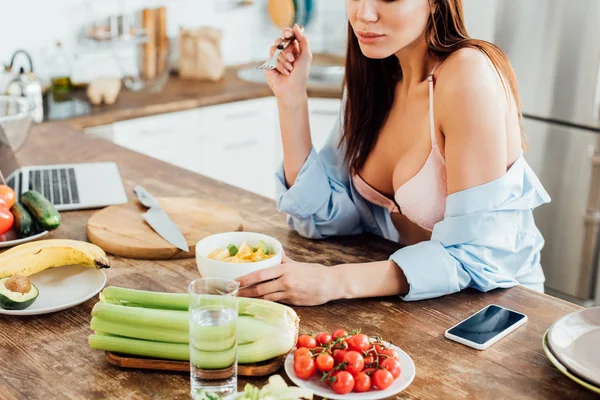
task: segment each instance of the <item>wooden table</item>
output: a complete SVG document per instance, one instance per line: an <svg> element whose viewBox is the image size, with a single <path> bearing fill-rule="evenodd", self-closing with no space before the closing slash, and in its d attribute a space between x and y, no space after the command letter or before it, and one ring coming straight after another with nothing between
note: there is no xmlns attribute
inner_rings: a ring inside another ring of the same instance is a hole
<svg viewBox="0 0 600 400"><path fill-rule="evenodd" d="M594 395L570 381L552 366L543 353L541 339L544 332L557 318L580 307L521 287L484 294L470 291L434 300L406 303L395 297L369 300L341 301L310 308L297 307L302 332L331 331L336 328L362 328L365 333L379 335L404 349L414 360L417 370L415 381L395 399L493 398L586 399ZM107 365L102 352L91 350L88 345L90 313L96 298L79 306L50 315L23 317L0 316L0 398L33 399L127 399L150 398L165 399L188 398L189 378L188 374L124 370ZM18 154L22 164L112 160L118 163L128 195L135 184L141 184L158 196L194 196L216 200L239 208L246 222L246 230L260 231L278 238L292 257L301 260L329 264L386 259L397 245L375 237L365 236L325 241L309 241L287 229L284 215L278 213L272 201L121 148L109 142L84 135L64 122L34 126L27 144ZM111 257L113 267L106 271L109 285L159 291L183 292L190 280L199 277L194 260L168 261L140 261ZM487 350L480 352L443 338L444 330L491 302L527 313L529 322ZM63 212L63 225L49 237L86 240L85 225L92 211ZM254 384L263 384L265 379L251 379ZM240 378L240 388L248 381Z"/></svg>

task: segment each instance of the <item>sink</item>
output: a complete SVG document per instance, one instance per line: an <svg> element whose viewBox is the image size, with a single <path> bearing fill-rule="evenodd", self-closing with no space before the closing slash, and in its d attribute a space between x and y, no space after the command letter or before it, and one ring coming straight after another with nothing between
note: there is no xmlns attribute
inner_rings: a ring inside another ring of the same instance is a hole
<svg viewBox="0 0 600 400"><path fill-rule="evenodd" d="M327 89L340 90L342 85L344 73L344 67L331 65L320 65L312 65L309 72L308 85L308 89ZM249 67L238 70L238 76L239 78L246 81L258 83L266 83L263 71L252 67Z"/></svg>

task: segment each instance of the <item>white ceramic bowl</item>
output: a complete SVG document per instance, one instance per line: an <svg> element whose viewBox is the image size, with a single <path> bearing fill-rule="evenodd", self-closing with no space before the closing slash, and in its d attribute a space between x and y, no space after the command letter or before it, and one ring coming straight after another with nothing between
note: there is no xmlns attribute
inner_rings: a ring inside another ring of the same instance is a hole
<svg viewBox="0 0 600 400"><path fill-rule="evenodd" d="M243 231L241 232L229 232L212 235L205 238L199 241L196 246L196 258L198 269L202 277L207 277L228 279L232 280L255 271L276 266L281 264L283 253L283 248L280 242L273 238L263 234ZM206 257L217 248L224 248L230 244L238 246L245 241L252 247L256 246L260 240L264 241L272 252L274 250L275 256L263 261L248 263L231 263L213 260Z"/></svg>

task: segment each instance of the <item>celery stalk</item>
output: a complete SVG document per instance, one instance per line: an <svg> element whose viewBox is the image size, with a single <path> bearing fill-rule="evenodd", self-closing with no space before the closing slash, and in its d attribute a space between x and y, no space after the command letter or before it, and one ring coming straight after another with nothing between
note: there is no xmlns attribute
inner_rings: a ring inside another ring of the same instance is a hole
<svg viewBox="0 0 600 400"><path fill-rule="evenodd" d="M162 342L187 344L189 341L188 332L181 330L164 329L164 328L159 329L142 325L138 325L128 324L110 321L97 317L92 317L90 326L92 330L119 336L140 339Z"/></svg>
<svg viewBox="0 0 600 400"><path fill-rule="evenodd" d="M178 311L160 310L132 307L126 307L100 302L94 306L91 315L108 321L117 322L133 326L138 325L159 328L187 331L189 323L188 320L188 313L184 311Z"/></svg>
<svg viewBox="0 0 600 400"><path fill-rule="evenodd" d="M220 352L212 352L202 351L192 347L191 350L192 363L198 368L205 369L221 369L230 367L234 364L236 355L235 348L231 348Z"/></svg>
<svg viewBox="0 0 600 400"><path fill-rule="evenodd" d="M94 349L148 357L168 359L185 361L189 359L189 344L181 344L157 342L118 337L92 334L89 338L90 347Z"/></svg>
<svg viewBox="0 0 600 400"><path fill-rule="evenodd" d="M137 290L108 286L100 293L100 300L107 303L131 306L158 309L177 310L188 311L189 297L187 293L167 293Z"/></svg>

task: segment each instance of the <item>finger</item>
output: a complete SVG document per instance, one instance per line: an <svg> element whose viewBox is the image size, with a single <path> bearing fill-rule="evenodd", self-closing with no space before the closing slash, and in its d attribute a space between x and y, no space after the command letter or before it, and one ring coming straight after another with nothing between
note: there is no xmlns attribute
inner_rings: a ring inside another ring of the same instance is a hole
<svg viewBox="0 0 600 400"><path fill-rule="evenodd" d="M280 266L273 267L260 270L251 273L243 276L236 279L236 281L240 283L240 287L242 288L278 278L284 274L285 268L280 265Z"/></svg>
<svg viewBox="0 0 600 400"><path fill-rule="evenodd" d="M276 302L288 302L288 301L285 297L285 293L283 292L277 292L269 294L260 297L261 299Z"/></svg>
<svg viewBox="0 0 600 400"><path fill-rule="evenodd" d="M298 41L294 41L288 48L288 49L291 48L292 52L292 53L296 58L300 55L301 51L300 50L300 46Z"/></svg>
<svg viewBox="0 0 600 400"><path fill-rule="evenodd" d="M282 64L287 70L291 72L293 69L293 65L291 64L283 53L282 52L278 58L278 62Z"/></svg>
<svg viewBox="0 0 600 400"><path fill-rule="evenodd" d="M290 71L280 62L278 61L277 65L276 66L277 71L278 71L282 74L288 76L290 75Z"/></svg>
<svg viewBox="0 0 600 400"><path fill-rule="evenodd" d="M283 38L287 38L286 39L290 37L294 34L294 30L290 28L287 28L283 30L282 34Z"/></svg>
<svg viewBox="0 0 600 400"><path fill-rule="evenodd" d="M282 51L281 55L283 55L287 62L293 63L294 62L296 57L294 56L293 52L293 48L289 47Z"/></svg>
<svg viewBox="0 0 600 400"><path fill-rule="evenodd" d="M306 37L302 28L300 28L298 24L294 24L293 31L295 35L297 41L299 42L301 50L306 49L304 48L308 49L309 45L307 37Z"/></svg>
<svg viewBox="0 0 600 400"><path fill-rule="evenodd" d="M281 284L281 280L279 279L272 280L247 287L239 290L239 295L243 297L250 297L254 298L259 297L273 293L279 292L284 290L284 288Z"/></svg>

